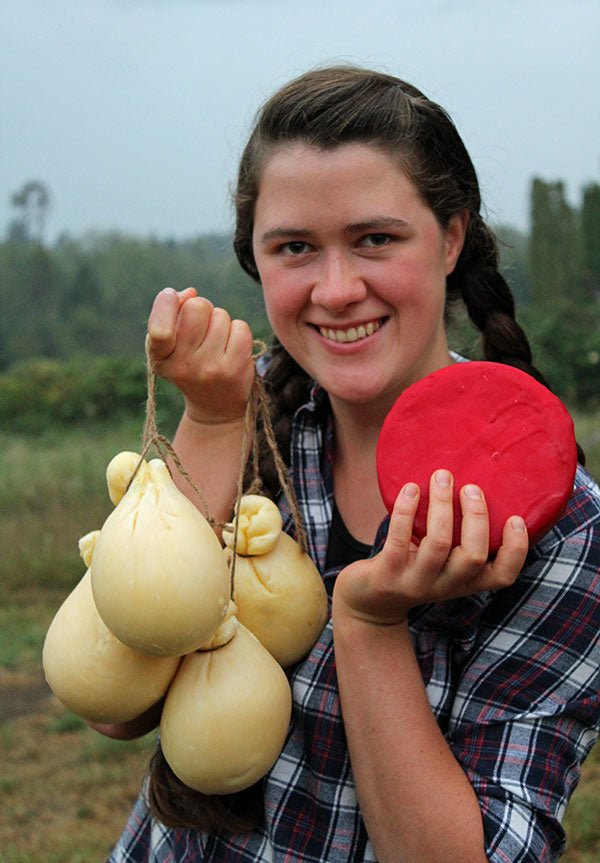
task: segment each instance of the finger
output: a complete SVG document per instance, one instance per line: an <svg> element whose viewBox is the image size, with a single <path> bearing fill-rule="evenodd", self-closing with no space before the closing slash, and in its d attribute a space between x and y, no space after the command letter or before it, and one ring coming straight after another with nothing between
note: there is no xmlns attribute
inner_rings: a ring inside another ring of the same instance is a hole
<svg viewBox="0 0 600 863"><path fill-rule="evenodd" d="M420 568L423 573L438 574L445 563L452 549L452 543L454 519L453 512L453 478L451 473L443 468L433 474L430 481L426 534L419 547L416 559Z"/></svg>
<svg viewBox="0 0 600 863"><path fill-rule="evenodd" d="M254 344L252 332L247 322L237 319L231 321L227 344L225 350L230 356L231 360L234 365L244 365L252 356Z"/></svg>
<svg viewBox="0 0 600 863"><path fill-rule="evenodd" d="M486 501L482 490L476 485L468 484L461 489L460 500L462 516L461 531L461 543L459 547L453 550L451 557L453 566L458 565L459 572L463 578L467 579L479 572L489 558L489 519Z"/></svg>
<svg viewBox="0 0 600 863"><path fill-rule="evenodd" d="M218 307L214 307L209 318L206 332L202 344L202 350L214 358L222 358L225 353L229 339L232 321L230 315L225 309Z"/></svg>
<svg viewBox="0 0 600 863"><path fill-rule="evenodd" d="M445 594L457 596L475 591L473 580L480 573L488 560L489 552L489 521L487 507L483 493L479 487L470 484L461 488L460 501L462 516L460 545L452 549L442 572L436 583L436 591L441 595Z"/></svg>
<svg viewBox="0 0 600 863"><path fill-rule="evenodd" d="M188 287L182 291L178 292L179 304L180 310L184 303L188 300L199 295L197 291L194 287Z"/></svg>
<svg viewBox="0 0 600 863"><path fill-rule="evenodd" d="M477 590L498 590L512 585L516 580L525 563L529 547L529 542L527 530L524 520L519 516L511 516L507 521L503 530L502 544L494 560L489 562L478 576L473 580L473 584L477 583Z"/></svg>
<svg viewBox="0 0 600 863"><path fill-rule="evenodd" d="M400 570L406 566L411 550L411 543L415 516L418 506L420 494L419 486L412 481L403 486L396 499L391 516L387 536L380 556L385 559L385 563L396 570Z"/></svg>
<svg viewBox="0 0 600 863"><path fill-rule="evenodd" d="M148 321L148 347L151 359L158 362L166 358L174 350L177 338L176 328L179 305L177 292L172 288L168 287L159 292L154 301Z"/></svg>
<svg viewBox="0 0 600 863"><path fill-rule="evenodd" d="M210 318L213 310L213 305L208 299L197 296L190 298L182 305L178 315L177 326L177 343L183 352L195 351L204 341L209 325Z"/></svg>

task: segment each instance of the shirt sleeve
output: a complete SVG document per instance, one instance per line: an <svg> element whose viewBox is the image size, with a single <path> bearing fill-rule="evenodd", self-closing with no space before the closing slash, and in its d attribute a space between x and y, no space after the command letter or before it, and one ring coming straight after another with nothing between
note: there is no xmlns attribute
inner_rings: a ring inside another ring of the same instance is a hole
<svg viewBox="0 0 600 863"><path fill-rule="evenodd" d="M600 731L600 530L598 489L590 484L578 488L562 521L530 552L526 566L514 586L496 593L480 618L476 643L461 666L447 733L449 744L469 778L480 800L489 860L493 863L549 863L563 852L566 838L561 824L568 800L578 782L582 763L596 741Z"/></svg>

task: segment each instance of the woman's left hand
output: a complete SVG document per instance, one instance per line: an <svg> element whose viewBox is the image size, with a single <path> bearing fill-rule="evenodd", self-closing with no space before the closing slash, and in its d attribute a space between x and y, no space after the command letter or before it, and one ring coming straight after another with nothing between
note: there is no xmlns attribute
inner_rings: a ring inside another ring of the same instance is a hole
<svg viewBox="0 0 600 863"><path fill-rule="evenodd" d="M528 538L525 523L519 515L511 516L504 525L502 544L493 561L489 559L489 520L487 507L482 491L475 485L465 485L460 492L462 519L460 546L452 547L453 521L453 477L447 470L437 470L431 478L426 535L417 547L411 540L414 520L419 500L419 487L414 483L407 483L400 491L391 515L388 534L383 549L373 558L357 561L342 570L337 579L335 591L338 610L341 603L348 614L375 624L388 625L405 621L411 608L418 605L463 597L487 590L493 590L510 586L516 579L523 566L528 550Z"/></svg>

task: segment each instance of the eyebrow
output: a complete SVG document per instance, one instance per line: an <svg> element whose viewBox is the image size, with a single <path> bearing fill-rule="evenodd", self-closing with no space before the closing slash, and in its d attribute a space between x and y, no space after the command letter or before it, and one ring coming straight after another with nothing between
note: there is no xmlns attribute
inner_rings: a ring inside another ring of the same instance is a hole
<svg viewBox="0 0 600 863"><path fill-rule="evenodd" d="M405 230L410 226L407 222L403 220L391 217L382 216L371 219L347 225L342 232L347 235L354 235L363 232L383 232L387 230ZM295 236L301 236L309 239L314 236L314 232L306 228L281 226L267 231L261 236L260 240L261 244L266 244L274 240L287 238Z"/></svg>

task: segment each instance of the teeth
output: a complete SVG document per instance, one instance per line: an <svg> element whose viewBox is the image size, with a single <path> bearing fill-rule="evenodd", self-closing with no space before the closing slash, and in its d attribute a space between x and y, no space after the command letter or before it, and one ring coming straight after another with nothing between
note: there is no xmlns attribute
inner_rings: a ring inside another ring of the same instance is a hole
<svg viewBox="0 0 600 863"><path fill-rule="evenodd" d="M340 343L354 342L365 338L371 335L379 329L381 325L379 321L372 321L364 325L360 325L357 327L351 327L344 330L319 327L319 331L322 336L330 340Z"/></svg>

